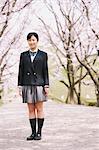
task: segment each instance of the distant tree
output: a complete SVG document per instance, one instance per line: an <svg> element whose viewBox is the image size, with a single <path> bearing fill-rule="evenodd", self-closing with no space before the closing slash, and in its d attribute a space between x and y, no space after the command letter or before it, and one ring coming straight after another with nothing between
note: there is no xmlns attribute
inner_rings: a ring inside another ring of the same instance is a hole
<svg viewBox="0 0 99 150"><path fill-rule="evenodd" d="M88 11L84 1L82 0L81 1L77 0L68 0L64 1L58 0L53 1L51 0L43 0L44 3L48 9L50 14L52 15L53 24L50 23L46 21L43 17L44 16L37 16L38 18L42 23L44 27L45 31L44 33L46 33L48 41L55 50L56 55L60 63L60 65L63 69L64 70L67 77L68 81L60 80L60 82L64 84L68 90L67 98L66 99L66 103L70 103L75 102L75 98L74 95L76 94L78 104L81 104L81 89L82 81L89 73L88 69L81 63L83 59L89 61L95 50L96 49L97 51L97 44L98 34L96 34L96 32L93 28L91 23L88 17ZM92 2L91 1L86 2L90 10L91 13L93 9L93 4L97 11L98 4L97 6L97 2L98 3L96 0ZM95 54L93 58L91 61L92 68L96 68L95 67L97 61L97 57ZM94 12L93 14L92 12L91 17L93 20L94 18L97 23L98 19L94 17ZM95 34L95 36L92 35Z"/></svg>
<svg viewBox="0 0 99 150"><path fill-rule="evenodd" d="M42 17L38 16L39 20L43 23L45 29L50 43L55 50L56 55L60 63L60 64L65 72L66 76L67 76L68 82L64 81L65 80L60 80L60 82L64 84L68 90L67 98L66 99L66 103L75 103L75 99L74 94L76 94L77 98L77 103L80 104L81 104L81 81L82 80L86 77L87 73L86 71L83 75L83 66L82 66L79 64L74 63L74 46L77 40L77 38L75 35L75 28L78 27L79 33L81 29L80 29L79 25L82 19L82 15L81 12L77 17L77 11L79 12L79 10L77 10L77 6L76 7L77 1L70 0L72 1L66 0L68 1L63 1L57 0L53 2L48 0L44 0L44 2L48 9L51 13L54 21L53 22L53 26L49 25ZM77 86L78 84L78 88L76 88ZM57 6L56 8L54 7ZM55 6L54 4L55 2ZM75 12L76 10L76 14ZM76 75L77 73L77 77Z"/></svg>
<svg viewBox="0 0 99 150"><path fill-rule="evenodd" d="M4 0L0 2L0 84L3 83L3 77L8 75L12 75L12 72L8 72L10 71L8 70L16 64L14 63L11 65L9 65L9 61L11 57L12 54L11 49L15 47L16 44L19 40L25 27L25 25L27 21L28 16L28 12L27 8L29 8L31 3L35 1L33 0L24 0L20 1L14 0ZM4 76L4 73L5 69L7 73Z"/></svg>
<svg viewBox="0 0 99 150"><path fill-rule="evenodd" d="M98 50L99 36L97 32L99 21L97 18L94 18L94 22L92 19L93 19L92 16L93 2L92 4L88 4L86 1L82 0L80 1L82 1L82 5L85 19L87 25L88 25L90 32L88 36L87 42L88 42L87 48L85 52L84 47L84 43L80 41L81 44L79 45L82 52L84 49L85 53L81 59L80 55L79 57L76 51L75 54L75 55L78 61L87 71L94 84L95 88L95 92L97 100L97 105L99 108L99 57L97 53ZM91 56L91 54L93 51L94 48L96 51L96 53L97 54ZM97 4L96 10L99 9L99 3L96 3L96 6ZM93 56L93 60L91 57ZM99 10L98 11L99 13ZM98 65L95 65L96 64Z"/></svg>

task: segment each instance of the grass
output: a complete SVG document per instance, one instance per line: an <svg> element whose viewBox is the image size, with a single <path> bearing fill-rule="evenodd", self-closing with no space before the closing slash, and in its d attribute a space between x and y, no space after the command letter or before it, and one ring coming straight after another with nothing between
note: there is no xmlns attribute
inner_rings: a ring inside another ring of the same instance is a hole
<svg viewBox="0 0 99 150"><path fill-rule="evenodd" d="M54 80L51 85L50 87L50 91L49 95L51 99L54 99L58 101L65 102L66 96L68 91L67 90L67 89L63 84L56 80Z"/></svg>
<svg viewBox="0 0 99 150"><path fill-rule="evenodd" d="M4 105L3 104L3 102L1 98L0 100L0 106Z"/></svg>
<svg viewBox="0 0 99 150"><path fill-rule="evenodd" d="M57 80L54 79L50 86L50 90L49 97L50 98L53 100L60 102L65 103L66 98L68 90L67 89L65 85L61 83ZM90 106L96 106L96 99L94 91L94 86L87 86L83 85L82 87L81 98L81 102L83 105Z"/></svg>
<svg viewBox="0 0 99 150"><path fill-rule="evenodd" d="M97 102L95 99L85 99L81 101L85 104L83 105L90 106L96 106Z"/></svg>

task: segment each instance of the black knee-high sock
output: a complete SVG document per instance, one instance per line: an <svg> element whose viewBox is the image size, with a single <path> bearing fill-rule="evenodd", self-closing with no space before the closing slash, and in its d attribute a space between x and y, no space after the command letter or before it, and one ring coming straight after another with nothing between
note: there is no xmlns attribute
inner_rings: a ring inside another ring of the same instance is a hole
<svg viewBox="0 0 99 150"><path fill-rule="evenodd" d="M29 119L32 131L32 134L36 134L36 118L32 118L34 119Z"/></svg>
<svg viewBox="0 0 99 150"><path fill-rule="evenodd" d="M44 118L38 118L38 133L41 134L42 129L44 122Z"/></svg>

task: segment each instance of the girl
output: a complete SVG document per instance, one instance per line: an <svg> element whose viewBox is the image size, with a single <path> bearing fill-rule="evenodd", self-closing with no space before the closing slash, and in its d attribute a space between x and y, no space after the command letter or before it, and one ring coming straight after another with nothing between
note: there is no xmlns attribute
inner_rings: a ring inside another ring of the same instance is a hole
<svg viewBox="0 0 99 150"><path fill-rule="evenodd" d="M49 83L48 66L47 62L48 58L47 53L38 49L38 44L39 38L37 33L33 32L27 35L27 41L30 48L29 50L22 53L21 52L20 59L19 68L18 79L19 93L22 97L23 99L23 103L27 103L28 108L29 112L29 117L30 125L32 130L32 134L28 137L27 136L27 140L40 140L42 135L41 133L44 121L43 102L48 100L47 99L49 88ZM37 132L36 129L36 125L38 125Z"/></svg>

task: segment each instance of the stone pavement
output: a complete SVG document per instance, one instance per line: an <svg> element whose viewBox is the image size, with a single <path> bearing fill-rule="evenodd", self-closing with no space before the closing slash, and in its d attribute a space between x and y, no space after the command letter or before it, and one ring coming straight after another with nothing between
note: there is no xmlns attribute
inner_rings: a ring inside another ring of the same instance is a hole
<svg viewBox="0 0 99 150"><path fill-rule="evenodd" d="M6 104L1 107L0 108L0 150L99 150L99 108L95 107L89 107L74 105L67 105L55 102L54 102L50 100L48 102L44 103L45 113L45 121L43 129L43 136L41 141L26 141L26 136L30 135L31 131L28 119L28 112L26 104L22 104L20 98L19 100Z"/></svg>

